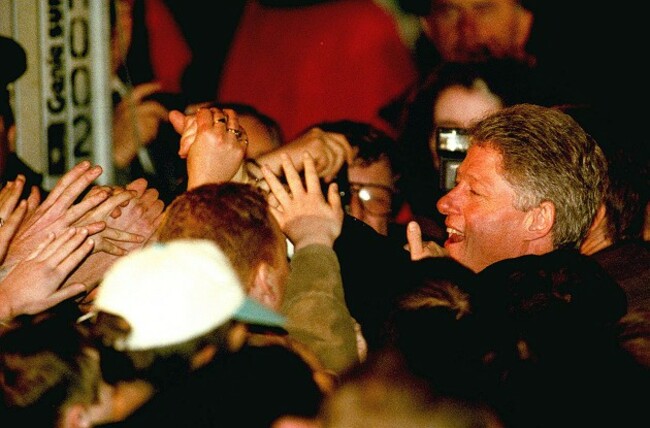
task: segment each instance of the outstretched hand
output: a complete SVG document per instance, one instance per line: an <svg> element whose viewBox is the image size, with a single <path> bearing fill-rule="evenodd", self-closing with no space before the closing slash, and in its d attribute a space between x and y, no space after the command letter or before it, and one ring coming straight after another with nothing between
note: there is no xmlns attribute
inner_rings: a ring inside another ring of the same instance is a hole
<svg viewBox="0 0 650 428"><path fill-rule="evenodd" d="M155 231L162 221L163 216L164 204L159 198L159 192L155 189L146 187L148 183L145 179L138 179L126 185L126 191L134 192L136 196L129 199L127 205L120 208L120 214L116 219L109 215L105 217L104 222L106 227L142 237L135 241L128 240L120 242L120 248L128 252L146 245L153 236ZM78 282L86 284L89 293L97 286L106 271L120 256L103 252L99 252L89 256L87 260L78 267L66 281L66 285Z"/></svg>
<svg viewBox="0 0 650 428"><path fill-rule="evenodd" d="M130 202L138 194L134 191L130 191L121 187L100 186L96 186L87 193L86 198L93 197L99 192L107 192L111 195L97 206L90 210L73 225L78 226L82 226L101 222L106 224L122 215L122 209L127 207ZM125 255L127 251L124 244L132 243L139 244L144 242L145 238L138 234L112 227L107 226L93 236L96 243L94 249L94 253L102 251L117 256Z"/></svg>
<svg viewBox="0 0 650 428"><path fill-rule="evenodd" d="M62 176L44 201L34 208L33 202L38 200L38 195L31 194L27 203L27 212L8 248L4 264L11 266L26 258L33 251L52 233L56 236L76 222L88 212L108 198L108 192L98 192L76 204L73 203L91 183L102 174L101 166L91 166L90 162L84 160ZM102 221L84 225L91 235L104 229L105 225Z"/></svg>
<svg viewBox="0 0 650 428"><path fill-rule="evenodd" d="M27 212L27 201L22 201L18 202L23 190L25 182L24 176L18 175L15 181L9 181L0 191L0 264L3 262L11 241L16 233L24 218Z"/></svg>
<svg viewBox="0 0 650 428"><path fill-rule="evenodd" d="M269 198L270 209L285 234L292 242L296 250L311 244L323 244L331 247L341 232L344 215L337 183L333 183L329 185L326 202L320 183L313 159L309 153L305 152L303 158L305 181L304 185L298 172L288 155L282 154L282 167L288 186L288 191L272 171L266 166L262 166L262 171L271 191Z"/></svg>
<svg viewBox="0 0 650 428"><path fill-rule="evenodd" d="M23 314L35 314L52 307L65 300L86 292L86 285L79 283L71 284L65 287L61 286L66 278L84 259L92 251L94 243L92 239L88 239L88 228L68 228L57 237L52 233L29 255L14 266L0 283L0 320L7 320Z"/></svg>
<svg viewBox="0 0 650 428"><path fill-rule="evenodd" d="M256 159L259 164L265 164L278 176L281 172L282 160L281 155L286 154L290 157L297 171L303 171L303 153L308 152L314 161L315 168L317 175L329 183L334 179L344 163L352 164L355 157L355 151L349 143L343 134L323 131L315 126L294 140L270 152L263 154Z"/></svg>

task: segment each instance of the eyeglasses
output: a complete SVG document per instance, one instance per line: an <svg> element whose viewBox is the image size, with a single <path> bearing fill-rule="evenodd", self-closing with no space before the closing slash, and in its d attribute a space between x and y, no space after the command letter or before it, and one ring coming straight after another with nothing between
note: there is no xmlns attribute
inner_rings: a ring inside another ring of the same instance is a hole
<svg viewBox="0 0 650 428"><path fill-rule="evenodd" d="M362 183L350 182L349 187L350 197L355 196L365 211L371 214L381 216L385 216L391 213L393 197L396 192L392 187L378 184Z"/></svg>

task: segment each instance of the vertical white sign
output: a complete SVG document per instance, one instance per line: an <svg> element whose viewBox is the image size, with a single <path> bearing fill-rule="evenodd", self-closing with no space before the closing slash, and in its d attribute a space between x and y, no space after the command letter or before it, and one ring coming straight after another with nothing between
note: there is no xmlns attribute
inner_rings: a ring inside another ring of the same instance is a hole
<svg viewBox="0 0 650 428"><path fill-rule="evenodd" d="M44 187L50 189L65 172L84 159L103 166L104 172L98 180L99 184L111 184L113 179L112 153L112 108L110 96L110 68L108 51L110 32L109 0L38 0L35 8L32 2L12 2L12 28L11 35L25 47L28 57L28 72L15 83L15 106L18 129L18 154L44 176ZM35 137L43 149L20 150L22 145L34 144ZM33 132L33 126L39 126L40 132ZM45 163L42 158L44 154L47 159ZM40 159L29 159L37 155Z"/></svg>

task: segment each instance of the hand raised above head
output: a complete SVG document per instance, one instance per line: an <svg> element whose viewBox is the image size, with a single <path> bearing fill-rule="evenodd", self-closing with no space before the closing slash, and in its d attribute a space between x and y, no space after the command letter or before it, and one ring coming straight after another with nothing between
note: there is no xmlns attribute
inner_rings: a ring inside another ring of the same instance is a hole
<svg viewBox="0 0 650 428"><path fill-rule="evenodd" d="M281 154L287 154L290 158L298 171L302 171L304 166L303 161L303 153L308 152L314 160L315 169L319 177L323 178L327 182L331 182L335 177L345 162L352 164L356 153L343 134L323 131L319 128L312 128L296 139L270 152L263 154L256 159L258 163L267 165L275 174L280 174L282 166Z"/></svg>
<svg viewBox="0 0 650 428"><path fill-rule="evenodd" d="M180 158L187 159L188 189L196 187L202 184L224 182L232 180L243 181L243 162L247 148L248 140L245 130L240 126L236 111L228 109L211 108L199 108L194 115L186 115L178 111L171 111L169 117L171 122L175 129L181 133L179 152Z"/></svg>
<svg viewBox="0 0 650 428"><path fill-rule="evenodd" d="M288 185L288 190L282 185L278 179L268 167L263 166L262 171L272 193L269 197L269 205L281 228L294 245L296 250L311 244L323 244L331 247L341 231L344 216L337 184L333 183L328 187L327 202L325 199L312 157L306 151L303 158L305 181L304 186L300 176L288 155L284 154L282 166Z"/></svg>

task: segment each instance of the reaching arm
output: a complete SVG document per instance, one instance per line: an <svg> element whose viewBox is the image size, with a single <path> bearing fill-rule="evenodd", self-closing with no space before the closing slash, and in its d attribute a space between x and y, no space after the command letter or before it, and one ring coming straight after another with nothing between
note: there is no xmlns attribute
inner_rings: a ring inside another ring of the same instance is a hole
<svg viewBox="0 0 650 428"><path fill-rule="evenodd" d="M330 185L326 202L321 188L313 158L307 153L303 153L305 176L305 185L287 154L282 156L282 166L288 185L288 191L265 165L262 170L272 193L269 197L270 208L286 236L294 243L294 253L291 263L291 272L280 311L287 317L287 331L314 352L326 368L338 374L359 360L354 322L345 303L340 267L332 245L341 232L344 215L336 183Z"/></svg>
<svg viewBox="0 0 650 428"><path fill-rule="evenodd" d="M240 126L236 112L230 109L201 108L193 115L186 115L176 110L170 112L170 120L176 131L181 133L179 156L187 161L188 190L206 183L216 183L230 181L246 182L248 179L245 173L243 162L248 142L245 130Z"/></svg>
<svg viewBox="0 0 650 428"><path fill-rule="evenodd" d="M288 155L297 170L301 172L304 168L304 152L309 153L314 161L315 169L319 177L323 177L326 182L332 181L345 162L351 165L356 153L343 134L326 132L316 127L309 130L294 140L270 152L261 155L255 159L261 165L266 165L276 175L281 175L284 154Z"/></svg>
<svg viewBox="0 0 650 428"><path fill-rule="evenodd" d="M38 194L32 194L27 200L27 212L9 246L4 262L4 266L12 266L24 259L33 251L53 232L56 236L76 222L88 212L108 198L108 192L98 192L76 204L73 203L81 194L102 172L101 167L97 166L92 167L89 162L83 161L68 172L60 179L44 201L38 207L33 204L39 200ZM102 231L106 224L98 222L83 225L88 229L90 235Z"/></svg>

